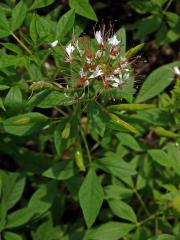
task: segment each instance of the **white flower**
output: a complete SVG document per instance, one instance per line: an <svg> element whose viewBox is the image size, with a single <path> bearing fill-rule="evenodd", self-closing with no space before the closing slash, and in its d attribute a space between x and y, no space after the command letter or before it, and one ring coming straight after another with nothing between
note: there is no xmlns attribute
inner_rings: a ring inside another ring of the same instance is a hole
<svg viewBox="0 0 180 240"><path fill-rule="evenodd" d="M97 66L96 69L89 78L95 78L99 76L103 75L103 71L101 70L99 66Z"/></svg>
<svg viewBox="0 0 180 240"><path fill-rule="evenodd" d="M103 38L101 32L102 31L96 31L95 33L95 37L99 45L101 45L102 44L103 46Z"/></svg>
<svg viewBox="0 0 180 240"><path fill-rule="evenodd" d="M91 64L92 62L93 61L89 58L86 58L86 62L87 64Z"/></svg>
<svg viewBox="0 0 180 240"><path fill-rule="evenodd" d="M174 71L176 75L180 76L180 69L176 66L175 68L174 66Z"/></svg>
<svg viewBox="0 0 180 240"><path fill-rule="evenodd" d="M89 85L89 81L87 79L84 84L84 87L87 87Z"/></svg>
<svg viewBox="0 0 180 240"><path fill-rule="evenodd" d="M88 75L84 72L83 68L82 68L79 73L80 75L80 77L86 77Z"/></svg>
<svg viewBox="0 0 180 240"><path fill-rule="evenodd" d="M103 71L101 70L99 66L97 66L96 69L90 77L91 78L93 78L103 75Z"/></svg>
<svg viewBox="0 0 180 240"><path fill-rule="evenodd" d="M114 35L114 36L108 39L108 43L111 45L116 46L120 43L120 40L119 42L116 36L117 35Z"/></svg>
<svg viewBox="0 0 180 240"><path fill-rule="evenodd" d="M71 43L66 47L66 51L69 57L70 57L73 52L75 49L75 48Z"/></svg>
<svg viewBox="0 0 180 240"><path fill-rule="evenodd" d="M129 73L124 73L126 74L119 74L119 77L112 78L113 83L111 83L112 86L116 88L123 84L124 82L128 80L130 76Z"/></svg>
<svg viewBox="0 0 180 240"><path fill-rule="evenodd" d="M50 47L56 47L58 43L58 40L53 41L50 45L52 46Z"/></svg>
<svg viewBox="0 0 180 240"><path fill-rule="evenodd" d="M96 53L95 58L101 58L101 57L103 54L104 53L100 50L99 49Z"/></svg>
<svg viewBox="0 0 180 240"><path fill-rule="evenodd" d="M51 69L51 65L47 62L46 63L45 61L44 66L46 69Z"/></svg>

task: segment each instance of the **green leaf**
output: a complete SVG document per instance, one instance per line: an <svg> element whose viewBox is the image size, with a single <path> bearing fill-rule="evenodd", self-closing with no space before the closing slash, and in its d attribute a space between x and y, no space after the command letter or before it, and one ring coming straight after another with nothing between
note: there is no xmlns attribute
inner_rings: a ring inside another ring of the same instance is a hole
<svg viewBox="0 0 180 240"><path fill-rule="evenodd" d="M7 95L6 96L4 103L5 107L11 109L16 110L20 109L23 103L22 94L22 93L19 87L15 86L13 87L11 87Z"/></svg>
<svg viewBox="0 0 180 240"><path fill-rule="evenodd" d="M128 3L130 6L130 7L134 9L137 13L142 14L150 12L157 12L159 9L158 5L157 5L160 1L160 0L157 1L157 4L154 1L150 0L131 0L133 1L129 1Z"/></svg>
<svg viewBox="0 0 180 240"><path fill-rule="evenodd" d="M172 166L172 162L170 158L169 158L167 153L166 153L162 150L156 149L152 149L154 150L149 150L148 152L154 161L155 161L161 165L165 167L170 167Z"/></svg>
<svg viewBox="0 0 180 240"><path fill-rule="evenodd" d="M35 216L38 217L47 212L52 205L54 201L55 197L57 193L57 182L53 181L51 181L46 184L43 184L32 196L29 202L28 207L29 210L35 213Z"/></svg>
<svg viewBox="0 0 180 240"><path fill-rule="evenodd" d="M83 183L80 188L79 193L80 206L81 206L86 223L89 229L92 226L95 221L98 214L102 205L104 196L103 189L95 172L93 169L90 169Z"/></svg>
<svg viewBox="0 0 180 240"><path fill-rule="evenodd" d="M21 63L22 63L23 57L19 57L11 55L3 54L4 55L0 56L0 67L1 69L4 68L8 67L13 66L15 67Z"/></svg>
<svg viewBox="0 0 180 240"><path fill-rule="evenodd" d="M12 12L11 25L11 31L13 32L21 26L26 16L26 13L27 9L26 5L23 0L21 0L16 6L13 10Z"/></svg>
<svg viewBox="0 0 180 240"><path fill-rule="evenodd" d="M7 218L7 222L5 228L6 229L14 228L19 227L27 223L32 219L34 215L34 211L33 211L30 209L26 207L22 209L20 209L14 212L9 214Z"/></svg>
<svg viewBox="0 0 180 240"><path fill-rule="evenodd" d="M42 8L47 6L53 3L54 2L56 1L54 0L34 0L34 1L30 8L29 9L29 10L33 10L38 8Z"/></svg>
<svg viewBox="0 0 180 240"><path fill-rule="evenodd" d="M92 20L96 21L98 20L96 15L92 7L89 2L89 0L69 0L69 4L71 8L75 10L75 12L81 16L85 17Z"/></svg>
<svg viewBox="0 0 180 240"><path fill-rule="evenodd" d="M138 143L134 137L127 133L117 133L116 137L117 135L117 137L120 141L122 145L129 147L129 148L134 150L137 151L141 151L143 150L139 143Z"/></svg>
<svg viewBox="0 0 180 240"><path fill-rule="evenodd" d="M64 39L67 34L71 32L74 24L75 18L75 13L73 9L70 10L63 15L59 20L57 24L56 36L56 40L57 39L61 42L63 42Z"/></svg>
<svg viewBox="0 0 180 240"><path fill-rule="evenodd" d="M54 179L59 180L64 180L68 179L74 175L73 161L68 160L66 161L61 161L61 162L56 164L42 173L43 176Z"/></svg>
<svg viewBox="0 0 180 240"><path fill-rule="evenodd" d="M1 110L6 111L6 109L5 109L3 101L1 97L0 98L0 109L3 109Z"/></svg>
<svg viewBox="0 0 180 240"><path fill-rule="evenodd" d="M65 97L64 93L58 91L54 91L44 90L40 92L39 93L34 95L30 100L28 104L33 106L37 106L41 108L50 108L61 105L64 105L65 101L67 101L67 97Z"/></svg>
<svg viewBox="0 0 180 240"><path fill-rule="evenodd" d="M134 35L135 39L140 39L142 37L155 31L159 28L162 21L161 17L157 15L152 15L145 18L141 18L143 19L137 21L134 25L134 26L137 30L135 34Z"/></svg>
<svg viewBox="0 0 180 240"><path fill-rule="evenodd" d="M1 43L1 45L2 45L6 48L12 51L13 52L15 52L17 54L22 54L22 51L16 44L12 43Z"/></svg>
<svg viewBox="0 0 180 240"><path fill-rule="evenodd" d="M3 231L3 236L4 238L2 239L7 240L23 240L23 238L19 235L13 232L5 231L4 233Z"/></svg>
<svg viewBox="0 0 180 240"><path fill-rule="evenodd" d="M9 36L11 33L9 21L8 21L6 16L4 12L0 11L0 38L3 38Z"/></svg>
<svg viewBox="0 0 180 240"><path fill-rule="evenodd" d="M136 103L140 103L152 98L156 96L161 92L173 81L175 74L173 70L173 67L176 66L180 66L180 62L178 60L177 62L171 63L158 68L151 73L145 80L135 101Z"/></svg>
<svg viewBox="0 0 180 240"><path fill-rule="evenodd" d="M0 91L7 90L5 89L11 88L9 86L5 85L0 85Z"/></svg>
<svg viewBox="0 0 180 240"><path fill-rule="evenodd" d="M98 167L107 172L117 177L122 178L120 177L125 177L133 175L137 174L136 173L136 172L129 163L126 162L119 157L118 154L110 153L106 156L104 157L95 161Z"/></svg>
<svg viewBox="0 0 180 240"><path fill-rule="evenodd" d="M30 26L30 30L29 28L30 34L30 36L36 46L36 44L38 39L38 35L36 25L36 18L37 20L36 14L33 14L31 19Z"/></svg>
<svg viewBox="0 0 180 240"><path fill-rule="evenodd" d="M95 229L90 230L87 235L87 239L96 240L118 240L127 235L135 226L136 225L130 224L117 222L113 221L115 222L108 222L104 224L101 225Z"/></svg>
<svg viewBox="0 0 180 240"><path fill-rule="evenodd" d="M120 55L123 56L125 55L126 49L126 32L124 27L121 27L116 33L117 37L120 42L121 46L120 51Z"/></svg>
<svg viewBox="0 0 180 240"><path fill-rule="evenodd" d="M122 201L118 200L110 199L109 201L108 199L108 203L111 209L114 214L115 215L123 219L125 219L135 223L137 222L137 218L135 213L134 212L134 211L131 206L130 206L126 203Z"/></svg>
<svg viewBox="0 0 180 240"><path fill-rule="evenodd" d="M160 234L159 236L151 238L148 238L148 240L178 240L175 236L167 234Z"/></svg>
<svg viewBox="0 0 180 240"><path fill-rule="evenodd" d="M4 121L3 124L5 131L11 134L19 136L27 135L33 133L31 132L37 129L37 127L42 126L40 125L48 120L48 119L46 116L40 113L36 112L32 112L32 113L21 114L14 117L9 118Z"/></svg>
<svg viewBox="0 0 180 240"><path fill-rule="evenodd" d="M24 189L25 183L25 178L21 174L15 173L8 173L4 179L3 184L3 196L6 206L7 211L9 209L10 209L18 202L22 195Z"/></svg>
<svg viewBox="0 0 180 240"><path fill-rule="evenodd" d="M105 131L106 125L105 123L107 118L105 114L101 109L98 104L97 104L94 102L89 102L88 107L87 113L88 111L88 116L90 123L91 126L94 131L101 136L103 136Z"/></svg>

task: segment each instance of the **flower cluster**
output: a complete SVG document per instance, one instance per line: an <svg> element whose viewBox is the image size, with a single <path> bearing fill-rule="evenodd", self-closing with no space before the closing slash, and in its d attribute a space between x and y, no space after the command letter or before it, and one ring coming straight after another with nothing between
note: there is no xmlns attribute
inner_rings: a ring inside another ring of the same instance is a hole
<svg viewBox="0 0 180 240"><path fill-rule="evenodd" d="M86 87L98 81L104 88L119 88L131 78L131 71L130 65L125 57L120 55L121 43L118 39L116 35L109 36L111 35L106 33L104 27L103 30L95 31L94 33L95 39L91 40L86 35L79 39L74 39L64 48L66 57L65 56L65 61L71 65L72 69L74 64L76 66L77 78L76 85L82 87Z"/></svg>

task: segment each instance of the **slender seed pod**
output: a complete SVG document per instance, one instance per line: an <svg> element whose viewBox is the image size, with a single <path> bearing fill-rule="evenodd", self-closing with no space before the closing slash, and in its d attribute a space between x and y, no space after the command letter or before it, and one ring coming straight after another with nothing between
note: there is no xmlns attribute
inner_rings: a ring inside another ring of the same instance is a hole
<svg viewBox="0 0 180 240"><path fill-rule="evenodd" d="M76 151L75 152L75 162L80 171L85 172L86 170L84 163L84 161L82 151L80 147L77 147Z"/></svg>

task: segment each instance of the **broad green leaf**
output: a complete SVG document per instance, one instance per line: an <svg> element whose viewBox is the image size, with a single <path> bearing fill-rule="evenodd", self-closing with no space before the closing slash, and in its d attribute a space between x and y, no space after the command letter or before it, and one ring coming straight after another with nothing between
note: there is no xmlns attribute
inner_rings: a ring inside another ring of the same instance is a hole
<svg viewBox="0 0 180 240"><path fill-rule="evenodd" d="M38 217L47 212L52 205L54 201L55 197L57 193L57 182L53 181L51 181L46 184L43 184L32 196L28 204L28 209L36 214L36 217Z"/></svg>
<svg viewBox="0 0 180 240"><path fill-rule="evenodd" d="M167 149L169 158L171 159L172 163L172 165L177 174L179 174L180 176L180 146L178 145L176 146L175 144L171 143L169 143Z"/></svg>
<svg viewBox="0 0 180 240"><path fill-rule="evenodd" d="M19 136L27 135L32 133L32 131L36 130L40 125L48 120L48 119L46 116L40 113L36 112L31 112L33 113L20 114L14 117L9 118L4 121L3 124L5 131L11 134Z"/></svg>
<svg viewBox="0 0 180 240"><path fill-rule="evenodd" d="M169 158L167 153L166 153L162 150L156 149L152 149L154 150L149 150L148 152L154 161L155 161L161 165L165 167L170 167L172 166L172 162L170 158Z"/></svg>
<svg viewBox="0 0 180 240"><path fill-rule="evenodd" d="M74 172L73 161L68 160L66 161L61 161L61 162L56 164L42 173L43 176L54 179L59 180L64 180L68 179L74 175Z"/></svg>
<svg viewBox="0 0 180 240"><path fill-rule="evenodd" d="M116 137L117 135L117 137L120 141L122 145L129 147L129 148L134 150L137 151L143 151L143 149L140 145L136 140L134 137L127 133L117 133Z"/></svg>
<svg viewBox="0 0 180 240"><path fill-rule="evenodd" d="M52 91L46 90L44 90L34 95L30 100L28 104L33 106L37 106L41 108L50 108L61 105L65 105L64 104L67 100L67 99L64 94L64 93L57 91L50 90Z"/></svg>
<svg viewBox="0 0 180 240"><path fill-rule="evenodd" d="M7 218L7 222L5 228L5 229L9 229L18 227L22 226L27 223L32 219L34 215L34 211L31 211L33 210L26 207L22 209L20 209L18 210L9 214Z"/></svg>
<svg viewBox="0 0 180 240"><path fill-rule="evenodd" d="M19 57L11 55L3 54L5 55L1 55L0 58L0 66L1 70L3 68L11 67L9 66L14 66L14 67L20 64L21 62L22 64L23 57Z"/></svg>
<svg viewBox="0 0 180 240"><path fill-rule="evenodd" d="M29 9L29 10L33 10L38 8L42 8L47 6L53 3L54 2L56 1L54 0L34 0L34 1L30 8Z"/></svg>
<svg viewBox="0 0 180 240"><path fill-rule="evenodd" d="M2 239L7 240L23 240L22 236L19 235L13 232L5 231L4 233L3 231L3 236L4 238Z"/></svg>
<svg viewBox="0 0 180 240"><path fill-rule="evenodd" d="M148 240L178 240L175 236L167 234L160 234L160 235L156 237L148 238Z"/></svg>
<svg viewBox="0 0 180 240"><path fill-rule="evenodd" d="M16 44L12 43L1 43L1 45L2 45L6 48L16 53L17 54L22 54L22 51Z"/></svg>
<svg viewBox="0 0 180 240"><path fill-rule="evenodd" d="M5 85L0 85L0 91L1 91L11 88L9 86Z"/></svg>
<svg viewBox="0 0 180 240"><path fill-rule="evenodd" d="M92 226L96 219L102 205L104 196L103 189L95 172L93 169L90 169L83 183L80 188L79 193L79 197L80 205L82 209L85 220L88 227L89 228Z"/></svg>
<svg viewBox="0 0 180 240"><path fill-rule="evenodd" d="M126 32L124 27L121 27L116 33L118 40L120 40L121 47L120 50L120 55L123 56L125 55L126 49Z"/></svg>
<svg viewBox="0 0 180 240"><path fill-rule="evenodd" d="M54 40L54 36L53 32L55 31L55 25L52 25L52 22L44 17L42 17L38 15L36 15L36 26L37 32L39 36L39 38L44 39L44 41L48 42L49 44Z"/></svg>
<svg viewBox="0 0 180 240"><path fill-rule="evenodd" d="M158 5L153 1L151 0L131 0L133 1L129 1L128 3L130 6L130 7L134 9L137 13L142 14L150 12L157 12L159 9ZM161 2L158 0L157 3Z"/></svg>
<svg viewBox="0 0 180 240"><path fill-rule="evenodd" d="M26 16L26 13L27 9L26 5L23 0L21 0L15 7L12 12L11 25L11 31L13 32L21 26Z"/></svg>
<svg viewBox="0 0 180 240"><path fill-rule="evenodd" d="M164 65L164 66L158 68L151 73L145 80L135 101L136 103L140 103L150 99L156 96L161 92L173 81L175 74L173 70L173 67L176 66L180 66L180 62L178 61L173 63Z"/></svg>
<svg viewBox="0 0 180 240"><path fill-rule="evenodd" d="M36 46L36 44L38 39L38 35L36 25L36 17L37 19L36 14L33 14L31 19L30 26L29 32L30 30L30 36Z"/></svg>
<svg viewBox="0 0 180 240"><path fill-rule="evenodd" d="M130 206L126 203L122 201L118 200L110 199L109 201L108 199L108 203L111 209L114 214L115 215L123 219L125 219L135 223L137 222L137 218L135 213L134 212L134 211L131 206Z"/></svg>
<svg viewBox="0 0 180 240"><path fill-rule="evenodd" d="M22 94L22 93L19 87L15 86L13 87L11 87L7 95L6 96L4 103L5 107L10 109L17 110L21 108L23 103Z"/></svg>
<svg viewBox="0 0 180 240"><path fill-rule="evenodd" d="M25 178L21 174L15 173L10 173L6 175L3 180L3 196L6 206L7 211L9 209L10 209L18 202L22 195L24 189L25 183Z"/></svg>
<svg viewBox="0 0 180 240"><path fill-rule="evenodd" d="M1 110L6 111L2 98L0 96L0 109L3 109Z"/></svg>
<svg viewBox="0 0 180 240"><path fill-rule="evenodd" d="M69 0L69 4L71 8L75 10L76 13L82 16L92 20L97 21L97 17L92 7L89 2L89 0Z"/></svg>
<svg viewBox="0 0 180 240"><path fill-rule="evenodd" d="M110 185L106 186L104 190L105 190L105 198L108 199L117 199L117 200L129 198L133 194L133 190L129 188L123 186L117 185Z"/></svg>
<svg viewBox="0 0 180 240"><path fill-rule="evenodd" d="M125 177L133 175L137 174L136 173L136 171L132 168L131 164L126 162L119 157L118 154L110 153L106 156L104 157L95 161L95 162L99 168L100 168L106 172L111 174L117 177L122 178L120 177Z"/></svg>
<svg viewBox="0 0 180 240"><path fill-rule="evenodd" d="M61 42L63 42L64 39L67 34L71 32L74 24L75 17L75 13L73 9L70 10L63 15L59 20L57 24L56 36L56 40L57 39Z"/></svg>
<svg viewBox="0 0 180 240"><path fill-rule="evenodd" d="M88 116L90 124L94 131L101 136L103 136L105 131L106 126L105 122L106 123L107 116L105 114L101 109L98 104L97 104L94 102L90 102L88 105Z"/></svg>
<svg viewBox="0 0 180 240"><path fill-rule="evenodd" d="M134 27L138 30L136 30L134 35L135 39L140 39L142 37L155 31L159 28L162 21L161 17L158 15L152 15L145 18L141 18L143 19L137 21L134 25Z"/></svg>
<svg viewBox="0 0 180 240"><path fill-rule="evenodd" d="M104 224L101 225L95 229L90 230L87 234L87 239L90 240L118 240L127 235L135 226L136 225L125 223L115 222L115 221L113 222L108 222Z"/></svg>
<svg viewBox="0 0 180 240"><path fill-rule="evenodd" d="M11 33L9 21L8 21L6 16L4 12L0 11L0 38L3 38L9 36Z"/></svg>

